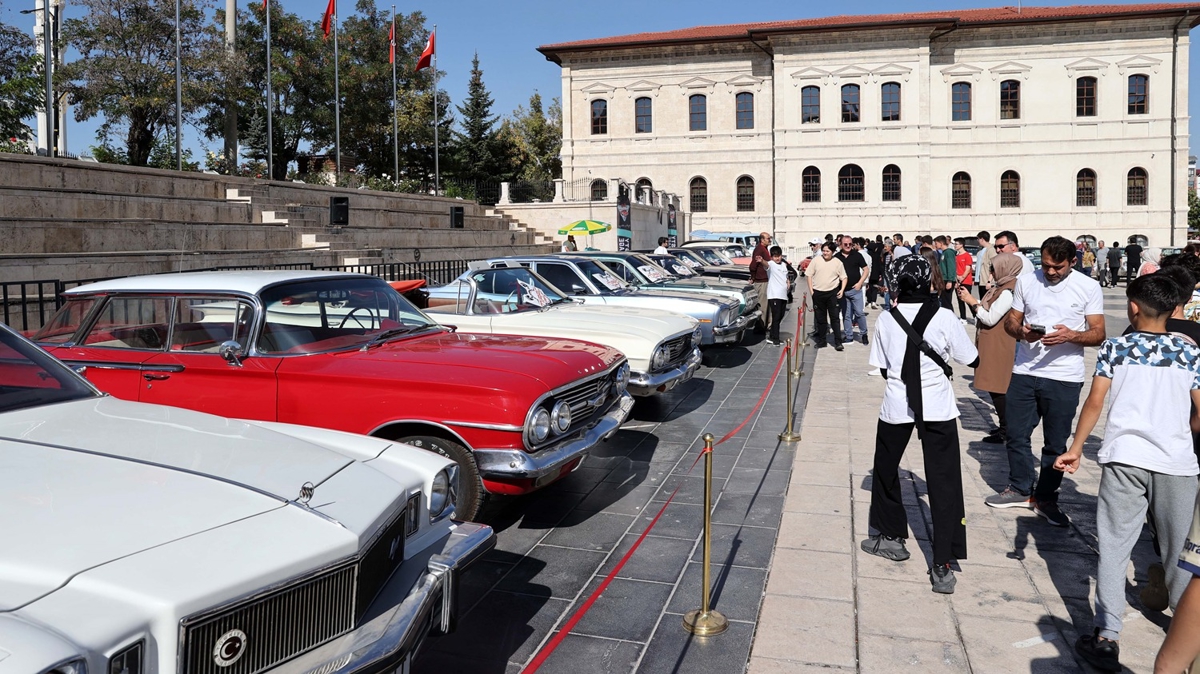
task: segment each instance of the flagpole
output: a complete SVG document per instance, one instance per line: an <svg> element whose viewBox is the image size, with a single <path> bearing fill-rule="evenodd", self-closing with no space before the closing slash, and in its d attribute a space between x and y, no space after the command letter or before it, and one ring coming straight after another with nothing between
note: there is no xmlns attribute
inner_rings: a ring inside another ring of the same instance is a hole
<svg viewBox="0 0 1200 674"><path fill-rule="evenodd" d="M334 12L332 18L332 26L334 38L335 93L335 185L340 177L340 92L339 69L338 28L338 23L336 11L336 1L334 7Z"/></svg>
<svg viewBox="0 0 1200 674"><path fill-rule="evenodd" d="M438 87L438 72L436 60L436 46L432 55L432 64L434 77L433 84L434 135L435 165L435 195L440 194L440 177L439 154L438 128L439 122ZM435 23L432 35L436 35L437 25Z"/></svg>
<svg viewBox="0 0 1200 674"><path fill-rule="evenodd" d="M398 124L397 115L398 111L397 94L397 81L395 39L396 13L395 5L392 5L392 21L390 45L390 59L392 63L393 107L392 113L393 125L394 169L392 178L394 182L399 182L398 159Z"/></svg>
<svg viewBox="0 0 1200 674"><path fill-rule="evenodd" d="M268 178L273 180L273 99L271 77L272 72L271 57L271 15L270 0L265 0L264 4L266 16L265 20L266 38L266 96L267 142L267 158Z"/></svg>
<svg viewBox="0 0 1200 674"><path fill-rule="evenodd" d="M182 117L181 107L182 103L181 84L181 43L180 20L180 0L175 0L175 113L175 148L177 171L182 171L181 137ZM53 109L47 108L47 118L50 119L54 113ZM46 69L48 73L50 69L50 62L47 60ZM54 128L52 124L46 128ZM49 0L44 0L48 6ZM49 156L53 156L52 151Z"/></svg>

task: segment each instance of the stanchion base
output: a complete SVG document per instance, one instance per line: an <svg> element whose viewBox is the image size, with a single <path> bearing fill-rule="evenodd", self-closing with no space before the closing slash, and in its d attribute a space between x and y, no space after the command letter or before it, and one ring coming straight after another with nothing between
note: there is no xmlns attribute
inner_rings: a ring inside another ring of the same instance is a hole
<svg viewBox="0 0 1200 674"><path fill-rule="evenodd" d="M801 435L798 433L790 433L785 431L785 432L779 434L778 439L784 442L799 442L801 439Z"/></svg>
<svg viewBox="0 0 1200 674"><path fill-rule="evenodd" d="M724 632L728 626L728 621L724 616L715 610L711 610L706 613L697 609L687 613L683 619L683 626L689 632L697 636L712 636Z"/></svg>

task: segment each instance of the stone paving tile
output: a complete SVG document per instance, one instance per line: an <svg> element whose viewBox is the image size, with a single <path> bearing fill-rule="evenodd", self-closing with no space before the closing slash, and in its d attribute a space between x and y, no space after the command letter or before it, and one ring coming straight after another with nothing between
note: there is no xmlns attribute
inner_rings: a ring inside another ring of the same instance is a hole
<svg viewBox="0 0 1200 674"><path fill-rule="evenodd" d="M573 634L566 636L558 648L543 664L542 671L568 671L574 674L623 674L630 671L635 664L643 647L640 644Z"/></svg>
<svg viewBox="0 0 1200 674"><path fill-rule="evenodd" d="M710 672L714 674L728 672L740 672L744 670L749 654L754 628L752 624L731 622L725 633L712 637L703 638L690 635L682 626L682 616L677 614L664 614L636 670L640 674L682 674L690 672Z"/></svg>
<svg viewBox="0 0 1200 674"><path fill-rule="evenodd" d="M646 606L660 607L667 604L674 587L674 578L670 584L618 578L612 581L574 628L572 634L588 635L644 643L651 637L659 618L661 611L645 611ZM598 576L587 585L584 596L590 596L604 578Z"/></svg>
<svg viewBox="0 0 1200 674"><path fill-rule="evenodd" d="M757 618L766 579L766 570L722 565L715 562L710 570L710 606L732 621L754 622ZM702 577L703 563L692 562L688 564L678 588L667 607L667 612L682 614L701 607Z"/></svg>
<svg viewBox="0 0 1200 674"><path fill-rule="evenodd" d="M558 527L549 533L542 541L542 545L607 552L612 549L623 536L635 519L634 516L604 512L593 512L576 509L569 514L560 522Z"/></svg>
<svg viewBox="0 0 1200 674"><path fill-rule="evenodd" d="M850 512L850 490L843 486L829 486L795 485L788 493L784 507L784 511L788 513L799 513L848 516Z"/></svg>
<svg viewBox="0 0 1200 674"><path fill-rule="evenodd" d="M850 602L854 600L854 584L850 573L845 572L854 564L850 554L790 549L780 547L776 549L769 576L766 592L771 595L793 596L835 600Z"/></svg>
<svg viewBox="0 0 1200 674"><path fill-rule="evenodd" d="M515 566L513 570L498 584L497 589L505 591L529 594L546 594L555 598L574 599L606 556L606 553L539 545Z"/></svg>
<svg viewBox="0 0 1200 674"><path fill-rule="evenodd" d="M902 638L865 634L860 638L861 670L865 672L897 672L958 674L962 672L970 671L962 645L957 641L929 641L912 638Z"/></svg>
<svg viewBox="0 0 1200 674"><path fill-rule="evenodd" d="M852 603L831 601L800 597L791 597L766 595L759 618L759 624L771 626L769 630L760 630L756 636L753 651L753 656L786 660L795 659L814 664L856 667L856 648L854 642L854 608Z"/></svg>
<svg viewBox="0 0 1200 674"><path fill-rule="evenodd" d="M777 544L781 548L816 550L831 552L845 552L850 541L851 519L848 515L816 515L785 512L782 517Z"/></svg>
<svg viewBox="0 0 1200 674"><path fill-rule="evenodd" d="M695 544L695 541L651 536L647 536L622 568L617 577L668 583L674 583L678 580ZM607 575L628 552L640 533L628 533L614 549L612 554L599 571L600 575Z"/></svg>
<svg viewBox="0 0 1200 674"><path fill-rule="evenodd" d="M789 660L781 660L757 656L752 656L746 670L747 674L837 674L841 672L855 672L854 668L835 667L826 665L821 665Z"/></svg>

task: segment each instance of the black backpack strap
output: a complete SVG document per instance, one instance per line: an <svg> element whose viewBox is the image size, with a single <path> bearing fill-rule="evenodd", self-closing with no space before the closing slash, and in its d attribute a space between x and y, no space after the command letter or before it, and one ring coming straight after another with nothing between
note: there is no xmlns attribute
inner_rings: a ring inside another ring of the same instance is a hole
<svg viewBox="0 0 1200 674"><path fill-rule="evenodd" d="M892 317L906 334L910 342L918 347L920 351L942 369L947 378L952 378L953 370L940 355L935 352L914 326L907 321L897 307L889 311ZM922 333L937 311L939 305L932 303L925 303L915 319L915 322L920 325L920 333Z"/></svg>

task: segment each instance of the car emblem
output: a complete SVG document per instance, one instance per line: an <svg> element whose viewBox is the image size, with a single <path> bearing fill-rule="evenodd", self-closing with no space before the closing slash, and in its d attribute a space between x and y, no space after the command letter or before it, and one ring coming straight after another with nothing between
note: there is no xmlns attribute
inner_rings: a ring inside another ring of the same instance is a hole
<svg viewBox="0 0 1200 674"><path fill-rule="evenodd" d="M305 505L308 504L315 492L315 486L310 482L306 482L301 488L297 500L300 503Z"/></svg>
<svg viewBox="0 0 1200 674"><path fill-rule="evenodd" d="M216 665L223 668L235 664L244 654L246 650L247 635L240 630L235 629L227 632L218 639L213 650L213 658Z"/></svg>

